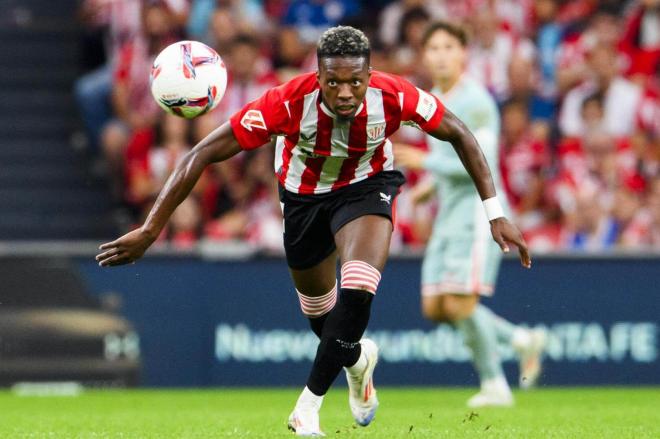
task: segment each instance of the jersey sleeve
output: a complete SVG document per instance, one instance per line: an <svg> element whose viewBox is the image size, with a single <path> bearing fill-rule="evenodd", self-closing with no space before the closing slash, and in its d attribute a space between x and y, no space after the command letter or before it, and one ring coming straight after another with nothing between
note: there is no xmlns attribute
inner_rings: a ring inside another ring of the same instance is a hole
<svg viewBox="0 0 660 439"><path fill-rule="evenodd" d="M408 125L416 126L428 133L434 131L441 123L445 110L444 106L437 97L427 92L416 87L411 83L403 78L399 78L399 82L400 88L399 93L399 97L401 108L401 122Z"/></svg>
<svg viewBox="0 0 660 439"><path fill-rule="evenodd" d="M280 88L274 88L269 90L259 98L247 104L230 118L230 125L237 140L242 149L248 150L257 148L269 142L272 135L273 136L284 134L289 122L289 114L286 103L282 97L282 93Z"/></svg>

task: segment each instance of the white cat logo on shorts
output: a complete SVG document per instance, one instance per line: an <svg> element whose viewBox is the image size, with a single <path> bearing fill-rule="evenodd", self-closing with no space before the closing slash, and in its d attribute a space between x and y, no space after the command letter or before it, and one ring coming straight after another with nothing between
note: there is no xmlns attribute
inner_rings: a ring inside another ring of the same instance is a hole
<svg viewBox="0 0 660 439"><path fill-rule="evenodd" d="M267 130L267 128L261 111L252 109L246 112L242 118L240 124L246 129L251 132L253 128L257 128Z"/></svg>
<svg viewBox="0 0 660 439"><path fill-rule="evenodd" d="M381 201L385 202L389 205L391 202L391 195L383 194L385 193L380 192Z"/></svg>

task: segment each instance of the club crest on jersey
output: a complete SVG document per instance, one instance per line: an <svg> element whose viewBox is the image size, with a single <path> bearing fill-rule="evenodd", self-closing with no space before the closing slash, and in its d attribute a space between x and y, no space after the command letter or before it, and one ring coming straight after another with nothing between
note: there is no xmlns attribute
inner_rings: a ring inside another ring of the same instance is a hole
<svg viewBox="0 0 660 439"><path fill-rule="evenodd" d="M367 127L367 137L371 140L376 140L380 138L383 134L385 130L386 124L384 123L380 123L378 124L374 124Z"/></svg>
<svg viewBox="0 0 660 439"><path fill-rule="evenodd" d="M242 118L240 124L246 129L251 132L252 128L256 128L260 129L267 130L267 128L262 114L260 110L256 110L252 109L247 111Z"/></svg>

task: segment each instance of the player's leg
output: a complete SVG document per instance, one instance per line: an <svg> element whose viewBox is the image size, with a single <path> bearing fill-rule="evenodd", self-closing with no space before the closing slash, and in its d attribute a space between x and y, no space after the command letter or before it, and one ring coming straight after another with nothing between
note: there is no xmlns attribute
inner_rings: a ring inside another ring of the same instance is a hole
<svg viewBox="0 0 660 439"><path fill-rule="evenodd" d="M377 289L381 273L387 257L392 230L391 221L387 217L375 215L366 215L353 220L339 229L335 236L341 263L341 276L340 293L338 302L326 321L321 341L307 387L327 391L341 369L345 368L349 390L349 406L354 418L359 425L366 426L373 420L378 406L378 400L372 378L378 357L378 347L370 340L362 338L370 317L371 304Z"/></svg>
<svg viewBox="0 0 660 439"><path fill-rule="evenodd" d="M500 345L508 348L512 348L518 357L519 363L519 384L521 388L526 389L534 387L540 375L542 355L545 348L547 335L543 329L530 329L513 323L495 313L490 309L482 304L478 304L474 310L482 319L491 323ZM494 286L501 263L502 253L495 243L488 240L485 251L486 262L483 267L482 274L482 284ZM486 295L491 295L491 290L487 288L482 291Z"/></svg>
<svg viewBox="0 0 660 439"><path fill-rule="evenodd" d="M487 308L478 305L479 296L475 294L444 293L440 295L424 296L422 300L422 305L424 316L432 321L450 323L463 335L465 342L472 354L472 360L480 379L481 391L467 402L470 407L477 407L487 405L507 406L513 403L512 395L501 366L501 360L498 350L498 343L494 328L494 323L489 314L481 312Z"/></svg>
<svg viewBox="0 0 660 439"><path fill-rule="evenodd" d="M337 300L337 284L336 275L337 253L338 252L334 251L317 265L307 269L290 269L291 276L293 280L300 303L301 309L304 315L309 319L310 325L315 334L320 338L323 330L323 326L328 314L334 307Z"/></svg>
<svg viewBox="0 0 660 439"><path fill-rule="evenodd" d="M323 200L295 195L280 189L280 199L283 205L284 227L284 245L287 262L296 288L303 312L309 318L313 331L320 335L329 311L333 308L336 301L336 247L330 225L327 206ZM288 427L300 436L319 436L323 434L320 428L319 413L324 395L315 394L306 386L301 393L288 420Z"/></svg>
<svg viewBox="0 0 660 439"><path fill-rule="evenodd" d="M366 215L358 218L344 225L335 236L342 266L342 277L338 302L328 316L324 326L321 341L307 386L317 395L324 395L342 368L353 366L360 359L361 350L360 341L368 323L371 305L380 277L380 273L386 261L392 229L392 224L388 218L374 215Z"/></svg>
<svg viewBox="0 0 660 439"><path fill-rule="evenodd" d="M488 269L488 265L499 264L500 254L490 255L487 251L488 241L480 238L480 233L476 231L462 236L434 235L429 244L422 268L422 312L426 318L436 322L446 322L451 324L463 335L465 342L472 354L472 360L481 382L481 391L478 395L486 393L488 398L478 397L472 398L467 404L474 405L511 405L513 401L510 389L503 373L494 322L479 304L479 295L491 293L497 270Z"/></svg>
<svg viewBox="0 0 660 439"><path fill-rule="evenodd" d="M379 278L387 256L392 229L390 219L383 217L370 215L358 218L344 225L337 233L335 237L342 264L342 285L337 302L321 324L315 327L315 321L311 320L314 330L321 329L321 339L308 381L289 419L289 427L303 436L308 432L319 431L318 415L324 396L344 366L360 378L359 393L372 392L371 375L377 361L377 348L370 340L360 341L368 323L372 298L375 293ZM334 280L334 267L330 278L330 267L337 260L329 258L319 265L307 270L292 270L297 289L321 295ZM368 395L367 407L358 406L353 412L359 424L366 425L372 420L378 403L374 393ZM366 388L361 384L366 371L369 375ZM322 282L314 278L315 273L324 276ZM378 245L368 241L379 241ZM346 265L347 260L353 262Z"/></svg>

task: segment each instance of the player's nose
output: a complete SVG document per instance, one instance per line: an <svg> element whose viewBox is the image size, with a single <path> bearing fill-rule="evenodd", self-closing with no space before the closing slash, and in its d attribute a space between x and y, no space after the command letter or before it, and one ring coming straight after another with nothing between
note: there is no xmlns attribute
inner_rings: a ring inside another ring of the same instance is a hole
<svg viewBox="0 0 660 439"><path fill-rule="evenodd" d="M349 84L341 84L339 87L337 96L338 100L343 101L350 101L354 98L352 90Z"/></svg>

